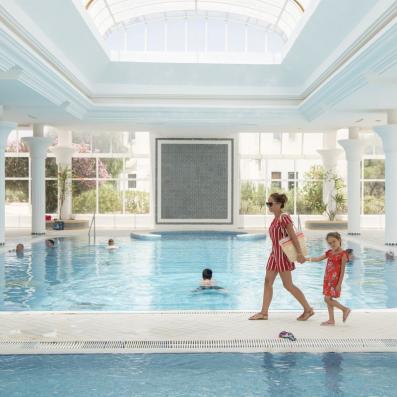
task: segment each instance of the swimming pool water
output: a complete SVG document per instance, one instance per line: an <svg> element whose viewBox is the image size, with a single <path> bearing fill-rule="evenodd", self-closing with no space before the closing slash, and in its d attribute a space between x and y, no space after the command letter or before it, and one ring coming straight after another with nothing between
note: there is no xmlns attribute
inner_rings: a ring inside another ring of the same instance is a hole
<svg viewBox="0 0 397 397"><path fill-rule="evenodd" d="M333 396L344 397L391 397L396 395L397 385L397 353L333 353L315 354L301 353L279 354L264 353L248 354L225 353L205 354L70 355L50 355L0 356L0 395L10 397L22 396L37 397L61 396L98 397L124 397L128 396L141 397L169 396L176 397L224 397L278 396L285 397L329 397Z"/></svg>
<svg viewBox="0 0 397 397"><path fill-rule="evenodd" d="M170 233L155 241L144 241L127 238L116 238L117 250L110 251L106 249L106 239L97 239L96 246L77 239L59 239L56 249L47 249L42 241L31 245L23 257L18 257L13 253L0 253L0 310L169 310L192 309L230 309L253 310L259 309L261 302L264 270L271 246L268 240L238 240L232 235L212 233ZM347 266L341 301L353 308L386 308L397 307L397 262L385 262L383 252L354 246L357 257L354 263ZM325 262L298 264L294 274L294 281L305 293L311 305L316 308L324 308L322 286ZM275 284L274 297L271 309L299 309L299 304L283 288L279 278ZM200 282L201 270L210 266L219 285L225 287L226 291L209 291L193 292ZM310 255L322 254L327 248L322 238L308 241Z"/></svg>

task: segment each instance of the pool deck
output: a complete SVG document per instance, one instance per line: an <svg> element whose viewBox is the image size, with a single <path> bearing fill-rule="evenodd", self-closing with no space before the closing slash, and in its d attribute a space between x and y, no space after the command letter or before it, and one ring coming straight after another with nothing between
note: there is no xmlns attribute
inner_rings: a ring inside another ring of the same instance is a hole
<svg viewBox="0 0 397 397"><path fill-rule="evenodd" d="M338 314L336 327L319 326L320 322L326 320L328 312L320 310L307 322L296 322L297 312L285 311L271 311L269 321L247 321L251 312L233 311L180 311L158 312L0 312L0 354L111 353L152 353L221 352L359 352L367 351L388 352L397 352L397 308L388 310L355 310L345 325L341 322ZM279 332L284 330L292 332L298 339L294 342L278 338Z"/></svg>

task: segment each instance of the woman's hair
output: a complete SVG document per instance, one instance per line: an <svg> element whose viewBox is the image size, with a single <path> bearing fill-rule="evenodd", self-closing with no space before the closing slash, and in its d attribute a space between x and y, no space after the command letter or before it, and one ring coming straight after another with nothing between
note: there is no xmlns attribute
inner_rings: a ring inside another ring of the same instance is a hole
<svg viewBox="0 0 397 397"><path fill-rule="evenodd" d="M276 193L272 193L270 196L274 201L281 204L281 208L284 208L284 205L287 203L288 199L286 195L284 194Z"/></svg>
<svg viewBox="0 0 397 397"><path fill-rule="evenodd" d="M342 240L340 233L336 232L329 232L326 236L326 240L330 239L328 238L333 238L337 239L341 244Z"/></svg>

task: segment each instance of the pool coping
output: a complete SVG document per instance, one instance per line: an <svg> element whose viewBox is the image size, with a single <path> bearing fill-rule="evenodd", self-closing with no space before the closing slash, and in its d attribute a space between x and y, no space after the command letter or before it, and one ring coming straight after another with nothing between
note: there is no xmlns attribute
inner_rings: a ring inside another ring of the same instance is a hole
<svg viewBox="0 0 397 397"><path fill-rule="evenodd" d="M195 311L93 312L0 312L0 354L51 354L150 353L256 352L393 352L397 352L397 309L364 310L354 310L348 322L343 324L337 316L338 324L334 327L322 327L318 324L327 318L327 310L317 310L315 316L306 322L296 321L298 311L271 311L269 321L249 321L248 317L254 312L229 310L217 311ZM279 332L284 330L292 332L298 339L294 342L278 338Z"/></svg>

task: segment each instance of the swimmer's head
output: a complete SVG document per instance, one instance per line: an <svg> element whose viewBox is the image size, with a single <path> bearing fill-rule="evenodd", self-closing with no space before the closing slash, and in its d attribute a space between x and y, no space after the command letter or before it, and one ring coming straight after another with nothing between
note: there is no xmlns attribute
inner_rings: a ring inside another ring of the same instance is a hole
<svg viewBox="0 0 397 397"><path fill-rule="evenodd" d="M108 242L108 246L113 246L114 244L114 240L113 239L109 239Z"/></svg>
<svg viewBox="0 0 397 397"><path fill-rule="evenodd" d="M207 268L203 270L202 275L203 280L211 280L212 278L212 270Z"/></svg>
<svg viewBox="0 0 397 397"><path fill-rule="evenodd" d="M23 252L24 250L24 245L21 243L20 243L16 245L16 252Z"/></svg>
<svg viewBox="0 0 397 397"><path fill-rule="evenodd" d="M52 248L55 246L55 241L52 239L47 239L45 242L47 247Z"/></svg>

